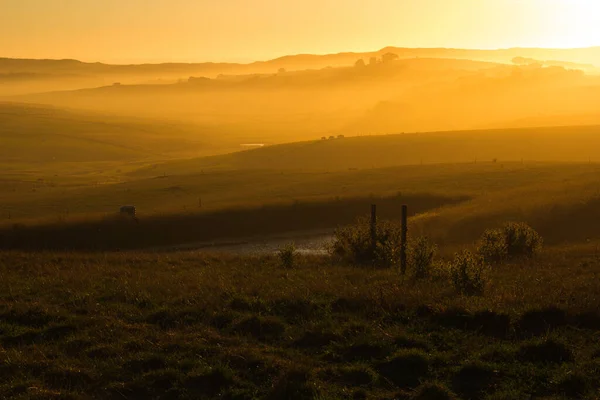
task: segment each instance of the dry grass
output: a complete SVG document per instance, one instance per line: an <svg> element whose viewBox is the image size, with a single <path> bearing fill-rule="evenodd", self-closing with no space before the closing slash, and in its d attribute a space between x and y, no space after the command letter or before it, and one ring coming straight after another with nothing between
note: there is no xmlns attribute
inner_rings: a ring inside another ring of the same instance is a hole
<svg viewBox="0 0 600 400"><path fill-rule="evenodd" d="M363 392L374 398L410 397L419 384L434 381L465 398L520 398L526 395L554 396L577 395L574 381L583 382L584 397L599 389L596 333L600 323L600 261L591 245L578 248L550 248L537 260L497 266L492 272L484 296L460 296L441 278L418 282L399 276L395 270L374 270L335 265L326 257L300 257L292 269L282 269L276 256L242 258L198 253L0 253L0 396L20 398L34 396L84 398L215 397L243 399L258 398L343 398ZM545 322L541 331L532 331L536 320ZM575 369L579 373L575 381L567 373ZM406 367L413 375L397 374ZM546 362L537 360L543 352Z"/></svg>

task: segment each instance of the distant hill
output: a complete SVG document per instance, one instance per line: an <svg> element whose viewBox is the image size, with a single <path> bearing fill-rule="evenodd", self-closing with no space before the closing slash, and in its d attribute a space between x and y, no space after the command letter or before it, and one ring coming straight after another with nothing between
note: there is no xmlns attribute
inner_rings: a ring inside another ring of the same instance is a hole
<svg viewBox="0 0 600 400"><path fill-rule="evenodd" d="M217 126L223 131L233 133L252 142L291 142L338 134L355 135L424 131L441 131L529 126L555 126L595 124L600 92L600 77L558 66L544 67L538 64L519 65L446 58L410 58L381 63L313 70L287 71L265 74L224 75L219 78L193 77L175 84L112 85L96 88L46 93L18 97L19 101L49 104L61 107L81 108L111 113L152 117L158 116ZM524 122L529 120L540 120L539 124Z"/></svg>
<svg viewBox="0 0 600 400"><path fill-rule="evenodd" d="M490 162L495 159L499 164L509 161L542 161L579 162L600 161L600 126L584 126L580 127L565 127L483 130L447 132L415 133L375 136L349 137L271 146L231 154L188 160L179 160L136 171L134 175L153 176L158 170L167 174L188 174L213 170L269 170L339 171L358 169L384 168L407 165L449 163Z"/></svg>
<svg viewBox="0 0 600 400"><path fill-rule="evenodd" d="M492 50L453 49L443 48L410 48L386 47L377 51L360 53L344 52L336 54L316 55L309 54L289 55L271 60L254 62L249 64L205 62L201 63L175 63L124 65L115 65L100 63L88 63L75 60L48 60L0 58L0 73L13 73L17 72L124 76L172 76L185 77L193 75L215 76L219 74L263 73L276 72L280 67L291 70L314 69L353 65L359 58L367 61L371 57L379 57L387 53L397 54L400 59L421 58L448 58L507 63L511 63L513 58L518 57L546 60L559 60L565 62L600 65L600 47L573 49L516 48Z"/></svg>

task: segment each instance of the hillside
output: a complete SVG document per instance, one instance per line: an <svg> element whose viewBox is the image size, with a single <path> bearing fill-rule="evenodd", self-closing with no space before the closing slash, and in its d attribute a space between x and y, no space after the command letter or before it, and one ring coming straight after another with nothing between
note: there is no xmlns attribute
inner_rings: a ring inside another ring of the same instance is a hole
<svg viewBox="0 0 600 400"><path fill-rule="evenodd" d="M16 71L42 73L66 73L142 75L168 75L177 74L181 77L192 74L201 74L209 76L230 72L243 73L263 73L274 72L280 68L295 70L324 68L328 66L351 66L359 58L379 57L386 53L396 53L401 59L420 58L449 58L475 60L492 62L509 63L516 57L530 58L538 60L558 60L575 63L600 65L600 47L569 49L513 48L509 49L487 50L440 48L405 48L389 46L377 51L359 53L355 52L346 52L320 55L312 54L287 55L271 60L254 62L247 64L211 62L197 63L174 63L127 65L115 65L100 63L89 63L76 60L45 60L0 58L0 72L12 72Z"/></svg>
<svg viewBox="0 0 600 400"><path fill-rule="evenodd" d="M50 174L52 167L77 163L76 169L85 170L85 164L102 163L113 163L116 169L127 163L166 160L176 157L217 153L238 148L240 145L228 145L226 140L217 140L210 128L153 119L130 118L37 105L10 103L0 103L0 164L6 170L17 172L30 169L40 170L44 174Z"/></svg>
<svg viewBox="0 0 600 400"><path fill-rule="evenodd" d="M393 135L347 137L341 139L318 140L266 147L231 154L188 160L177 160L133 172L133 176L149 176L159 172L169 174L187 174L213 170L291 170L314 171L344 171L350 169L370 169L405 165L489 162L496 159L499 164L508 161L528 161L595 162L600 161L600 126L507 129L397 134Z"/></svg>
<svg viewBox="0 0 600 400"><path fill-rule="evenodd" d="M173 83L191 76L214 77L224 75L273 74L280 70L295 71L352 66L357 60L362 59L367 63L373 57L379 58L388 53L394 53L402 60L426 58L467 60L511 64L514 59L533 60L549 66L556 65L585 70L590 73L599 73L595 65L600 65L600 48L572 49L537 49L533 48L488 50L451 49L386 47L378 51L359 53L346 52L336 54L314 55L309 54L289 55L271 60L254 62L247 64L212 62L194 63L174 63L127 65L111 65L97 62L93 63L74 60L45 60L0 58L0 96L9 96L56 90L70 90L107 85L117 82L127 84L139 84L153 82L158 84Z"/></svg>
<svg viewBox="0 0 600 400"><path fill-rule="evenodd" d="M464 130L469 129L519 127L518 121L542 119L540 125L580 125L598 122L597 104L600 100L600 79L577 70L535 65L510 66L493 63L454 59L426 59L422 58L381 62L377 64L292 72L283 71L276 74L225 76L214 79L198 77L174 84L114 85L90 89L44 93L17 97L19 101L48 104L59 107L80 108L100 112L152 118L166 118L213 126L245 138L247 143L284 142L307 140L323 136L381 134L404 132Z"/></svg>

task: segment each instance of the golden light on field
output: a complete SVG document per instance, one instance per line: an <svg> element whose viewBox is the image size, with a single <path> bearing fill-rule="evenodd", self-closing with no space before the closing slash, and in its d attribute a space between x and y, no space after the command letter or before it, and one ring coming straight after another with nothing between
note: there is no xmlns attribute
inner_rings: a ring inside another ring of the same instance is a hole
<svg viewBox="0 0 600 400"><path fill-rule="evenodd" d="M129 0L125 2L118 0L84 0L61 2L42 0L2 0L0 10L0 57L75 58L91 61L124 62L191 61L248 61L301 53L327 53L376 50L386 46L416 47L493 48L522 47L582 47L600 45L600 2L596 0L377 0L369 2L354 0L257 0L250 2L238 0Z"/></svg>

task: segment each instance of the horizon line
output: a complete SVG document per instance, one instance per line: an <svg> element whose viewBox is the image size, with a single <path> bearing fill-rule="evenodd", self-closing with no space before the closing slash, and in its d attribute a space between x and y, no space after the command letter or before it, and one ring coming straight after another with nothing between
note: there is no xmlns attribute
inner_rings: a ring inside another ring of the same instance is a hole
<svg viewBox="0 0 600 400"><path fill-rule="evenodd" d="M126 62L90 61L78 58L34 58L20 57L0 56L0 60L42 61L72 61L87 64L98 64L120 66L155 65L182 64L192 65L195 64L229 64L248 65L275 61L290 57L309 56L323 57L347 54L363 54L378 53L388 49L417 50L455 50L478 51L487 51L491 52L496 51L525 50L547 50L551 51L572 50L583 50L600 49L600 44L596 45L579 47L546 47L542 46L528 47L522 47L518 46L514 47L482 48L443 47L405 47L389 45L377 50L363 51L345 51L325 53L298 53L286 54L272 58L268 58L245 62L223 61L170 61Z"/></svg>

